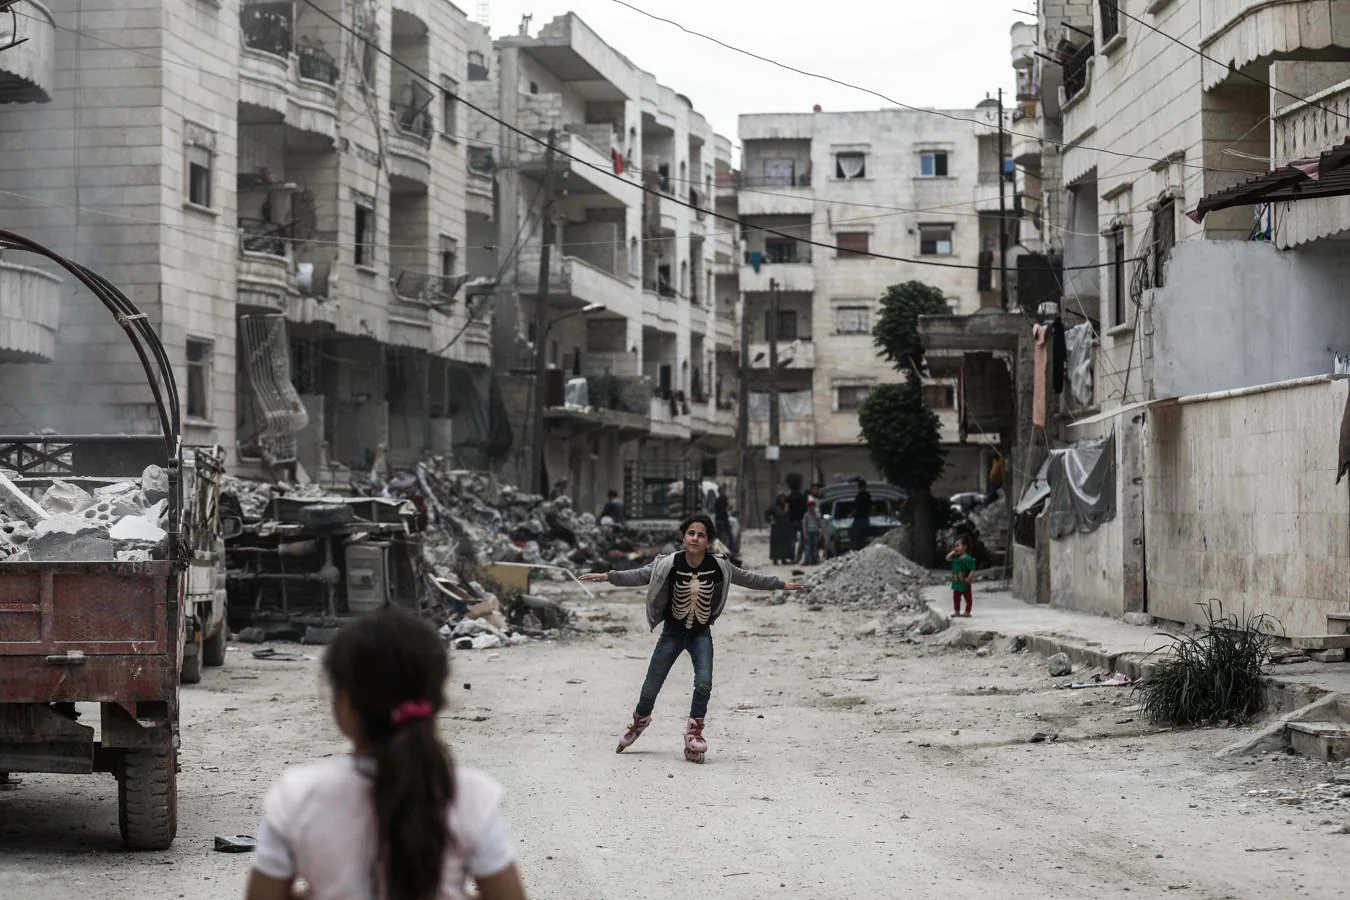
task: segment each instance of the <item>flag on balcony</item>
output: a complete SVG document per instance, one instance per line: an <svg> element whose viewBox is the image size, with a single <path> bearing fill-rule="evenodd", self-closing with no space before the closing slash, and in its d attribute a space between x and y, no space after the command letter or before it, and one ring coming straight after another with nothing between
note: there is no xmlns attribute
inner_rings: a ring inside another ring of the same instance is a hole
<svg viewBox="0 0 1350 900"><path fill-rule="evenodd" d="M620 149L612 146L611 150L614 172L617 176L623 174L625 167L624 158Z"/></svg>

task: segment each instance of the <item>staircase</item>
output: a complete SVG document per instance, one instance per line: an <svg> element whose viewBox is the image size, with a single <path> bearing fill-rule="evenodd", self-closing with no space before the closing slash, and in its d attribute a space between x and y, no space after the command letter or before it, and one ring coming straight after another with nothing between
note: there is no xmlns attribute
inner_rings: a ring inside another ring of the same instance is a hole
<svg viewBox="0 0 1350 900"><path fill-rule="evenodd" d="M1292 650L1301 651L1311 660L1326 663L1345 662L1350 648L1350 613L1329 613L1326 618L1327 624L1326 635L1298 636L1290 638Z"/></svg>
<svg viewBox="0 0 1350 900"><path fill-rule="evenodd" d="M1311 721L1291 721L1287 723L1287 735L1290 747L1299 754L1310 758L1334 761L1350 759L1350 699L1340 698L1332 705L1324 707L1321 715L1326 717Z"/></svg>

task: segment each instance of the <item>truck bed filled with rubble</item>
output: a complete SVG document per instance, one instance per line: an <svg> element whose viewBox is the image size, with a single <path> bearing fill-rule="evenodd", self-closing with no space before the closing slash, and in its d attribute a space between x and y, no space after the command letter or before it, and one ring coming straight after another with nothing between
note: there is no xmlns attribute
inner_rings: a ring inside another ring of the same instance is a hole
<svg viewBox="0 0 1350 900"><path fill-rule="evenodd" d="M148 466L139 480L81 479L82 484L56 478L38 497L15 481L23 482L14 472L0 469L0 562L134 562L166 558L170 525L167 520L169 478L161 466Z"/></svg>

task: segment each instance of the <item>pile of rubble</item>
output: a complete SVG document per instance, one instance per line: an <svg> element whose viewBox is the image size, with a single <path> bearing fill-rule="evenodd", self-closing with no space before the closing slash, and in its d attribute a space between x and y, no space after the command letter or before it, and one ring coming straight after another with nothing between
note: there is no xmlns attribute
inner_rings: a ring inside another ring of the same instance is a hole
<svg viewBox="0 0 1350 900"><path fill-rule="evenodd" d="M938 583L935 576L885 544L874 542L859 552L846 554L829 560L814 573L806 588L789 596L804 603L813 604L870 608L918 607L923 605L922 592L927 585Z"/></svg>
<svg viewBox="0 0 1350 900"><path fill-rule="evenodd" d="M590 571L598 566L621 569L640 567L659 553L673 551L675 534L633 532L620 526L601 526L590 512L578 512L567 495L550 499L521 491L510 485L500 485L486 473L447 469L441 460L420 462L414 472L401 473L382 487L382 496L410 498L425 505L429 526L423 553L436 569L462 569L464 565L481 566L494 562L512 562L547 565L574 572Z"/></svg>
<svg viewBox="0 0 1350 900"><path fill-rule="evenodd" d="M134 562L165 558L168 550L167 517L169 482L166 470L154 465L147 467L139 481L129 480L98 487L91 492L67 481L54 480L39 500L35 500L13 483L16 473L0 470L0 562Z"/></svg>

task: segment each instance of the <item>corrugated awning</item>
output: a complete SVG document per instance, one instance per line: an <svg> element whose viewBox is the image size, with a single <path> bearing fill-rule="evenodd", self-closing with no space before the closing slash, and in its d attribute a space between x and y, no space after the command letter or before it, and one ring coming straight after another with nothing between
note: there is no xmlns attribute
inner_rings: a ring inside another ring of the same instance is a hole
<svg viewBox="0 0 1350 900"><path fill-rule="evenodd" d="M1186 213L1193 222L1200 223L1208 213L1227 208L1265 203L1350 195L1350 141L1339 145L1315 157L1297 160L1263 175L1257 176L1241 183L1215 192L1202 199L1194 210Z"/></svg>

